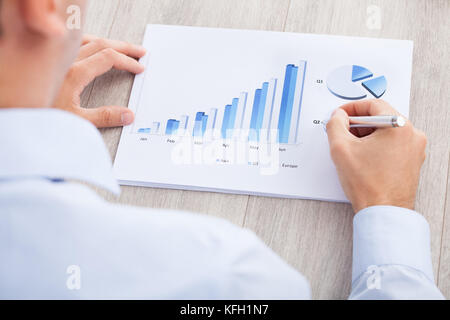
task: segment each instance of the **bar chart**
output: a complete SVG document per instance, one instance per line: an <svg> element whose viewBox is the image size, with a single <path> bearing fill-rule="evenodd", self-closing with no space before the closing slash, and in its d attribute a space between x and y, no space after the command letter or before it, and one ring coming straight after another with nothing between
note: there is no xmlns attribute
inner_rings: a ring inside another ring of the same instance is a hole
<svg viewBox="0 0 450 320"><path fill-rule="evenodd" d="M397 108L400 113L408 116L412 68L413 42L407 41L263 31L157 25L148 25L143 44L149 53L139 60L146 67L145 71L135 77L128 107L135 113L135 122L123 129L114 164L114 173L119 183L126 185L173 189L243 194L262 196L347 201L331 156L328 135L323 129L323 121L329 120L333 111L348 100L381 98Z"/></svg>
<svg viewBox="0 0 450 320"><path fill-rule="evenodd" d="M245 91L241 92L238 96L230 99L230 103L221 108L211 108L207 110L199 110L191 115L182 115L178 118L172 118L158 122L153 122L151 127L138 128L136 133L143 134L173 136L182 136L191 135L195 140L209 141L213 139L231 140L242 139L252 143L273 142L281 144L297 144L300 131L299 127L302 105L307 62L302 60L297 64L290 64L286 65L282 86L279 79L272 78L264 82L252 93ZM281 95L281 103L275 107L275 98L277 94ZM251 107L251 116L247 120L245 116L248 112ZM278 121L273 119L277 107ZM165 125L165 130L161 132L161 124ZM223 117L218 121L219 112Z"/></svg>

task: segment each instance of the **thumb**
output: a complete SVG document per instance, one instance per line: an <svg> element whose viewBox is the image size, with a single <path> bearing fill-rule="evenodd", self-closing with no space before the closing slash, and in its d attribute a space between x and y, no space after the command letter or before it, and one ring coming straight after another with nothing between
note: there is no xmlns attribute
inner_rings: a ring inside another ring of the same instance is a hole
<svg viewBox="0 0 450 320"><path fill-rule="evenodd" d="M129 109L124 107L114 106L106 106L92 109L82 109L81 116L92 123L98 128L103 128L118 127L125 126L131 124L134 120L134 116L133 112Z"/></svg>
<svg viewBox="0 0 450 320"><path fill-rule="evenodd" d="M335 142L340 140L347 139L353 137L349 130L349 116L343 109L339 108L334 111L334 112L331 118L327 124L327 133L330 145Z"/></svg>

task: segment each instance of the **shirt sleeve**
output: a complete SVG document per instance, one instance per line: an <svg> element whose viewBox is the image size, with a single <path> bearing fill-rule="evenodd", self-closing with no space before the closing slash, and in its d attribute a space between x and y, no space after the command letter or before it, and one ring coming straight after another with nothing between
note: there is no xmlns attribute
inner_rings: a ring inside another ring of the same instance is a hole
<svg viewBox="0 0 450 320"><path fill-rule="evenodd" d="M430 238L429 226L424 217L414 211L403 208L388 206L373 206L359 212L354 219L353 263L352 278L352 291L349 299L443 299L442 294L435 285L431 261Z"/></svg>

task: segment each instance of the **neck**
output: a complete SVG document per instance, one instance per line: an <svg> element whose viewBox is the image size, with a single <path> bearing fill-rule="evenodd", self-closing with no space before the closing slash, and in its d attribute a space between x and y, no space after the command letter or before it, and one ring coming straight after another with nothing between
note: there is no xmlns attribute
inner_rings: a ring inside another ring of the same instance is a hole
<svg viewBox="0 0 450 320"><path fill-rule="evenodd" d="M0 108L43 108L50 107L55 95L54 89L51 80L55 78L55 70L52 70L51 63L46 56L45 51L49 49L42 46L30 46L24 49L23 45L15 46L11 45L7 46L0 43L0 80Z"/></svg>

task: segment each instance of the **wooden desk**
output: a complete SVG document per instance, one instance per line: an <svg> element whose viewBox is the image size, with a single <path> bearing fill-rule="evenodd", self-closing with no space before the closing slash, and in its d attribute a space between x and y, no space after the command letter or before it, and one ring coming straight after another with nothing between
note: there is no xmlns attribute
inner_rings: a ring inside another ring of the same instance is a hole
<svg viewBox="0 0 450 320"><path fill-rule="evenodd" d="M428 157L423 169L416 205L416 209L426 217L430 224L433 263L436 281L445 295L450 296L450 107L450 45L450 0L404 0L183 0L130 0L100 1L91 1L86 19L86 31L95 35L133 42L141 44L145 27L149 23L251 29L406 39L414 40L414 61L411 100L411 119L416 126L426 132L429 140ZM111 201L147 207L181 209L224 218L254 231L274 250L310 280L314 299L344 299L349 295L351 284L352 225L353 213L349 205L305 200L289 200L238 195L231 195L131 187L123 187L123 193L118 200L105 195ZM84 106L93 107L104 105L127 105L133 80L131 75L121 72L113 71L93 82L83 94ZM367 9L369 5L377 5L381 10L381 29L370 29L367 25ZM112 156L116 153L121 129L111 129L101 131Z"/></svg>

